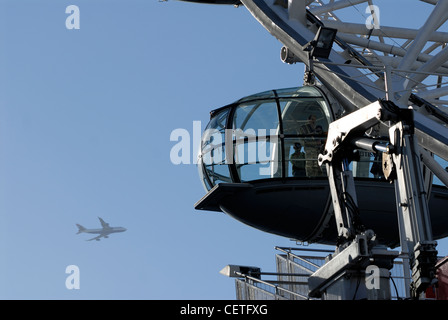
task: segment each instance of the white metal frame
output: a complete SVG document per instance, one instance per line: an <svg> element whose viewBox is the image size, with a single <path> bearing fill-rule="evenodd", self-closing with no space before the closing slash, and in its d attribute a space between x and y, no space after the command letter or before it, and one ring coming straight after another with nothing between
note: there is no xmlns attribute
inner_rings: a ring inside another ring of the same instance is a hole
<svg viewBox="0 0 448 320"><path fill-rule="evenodd" d="M302 46L311 40L319 23L338 30L338 44L342 50L335 50L328 59L316 60L317 67L312 69L323 83L334 87L333 92L349 114L331 124L324 153L319 156L319 164L326 164L331 188L337 228L341 241L332 260L310 277L310 287L313 295L318 296L328 288L334 288L345 296L350 285L346 286L340 272L355 269L374 257L375 245L369 234L357 228L347 206L357 206L353 181L349 171L343 168L344 154L335 155L344 139L351 141L365 136L365 130L377 124L389 130L390 142L394 149L386 152L395 168L395 176L390 179L395 181L397 206L402 252L408 254L412 269L412 296L417 297L434 279L433 267L437 253L436 244L432 238L424 179L421 169L422 158L414 132L418 133L421 146L447 159L448 140L446 114L430 120L431 115L413 116L411 95L423 93L442 106L446 102L440 98L448 94L448 87L443 79L448 73L448 47L448 33L437 31L448 18L448 0L425 1L434 5L433 11L419 30L393 27L383 27L378 30L368 28L364 25L342 22L333 12L362 3L373 5L372 0L333 0L325 1L289 0L287 7L284 1L274 0L242 0L242 2L262 25L291 51L292 62L301 61L307 64L307 56ZM388 105L373 101L372 96L378 99L387 99L393 104L392 119L387 119L384 114L390 112ZM360 258L359 263L346 263L345 255L353 256L355 252ZM437 120L441 134L436 134L427 122ZM306 7L315 20L309 23L310 17L304 17ZM404 39L404 43L395 47L398 42L393 38ZM308 65L313 67L315 62L308 57ZM385 37L392 39L394 45L386 43ZM341 194L347 194L351 199L350 205L346 196L341 198ZM436 172L440 169L431 162ZM431 83L432 76L436 77L435 83ZM394 254L390 254L388 258L394 260ZM361 85L353 86L353 80ZM351 97L349 87L354 91ZM433 110L441 111L427 104ZM373 13L374 22L378 17ZM423 109L416 107L417 113Z"/></svg>

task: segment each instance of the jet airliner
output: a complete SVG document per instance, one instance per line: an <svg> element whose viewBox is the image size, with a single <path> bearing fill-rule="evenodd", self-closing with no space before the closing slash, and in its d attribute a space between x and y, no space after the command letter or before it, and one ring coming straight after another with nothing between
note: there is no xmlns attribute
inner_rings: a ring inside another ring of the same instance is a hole
<svg viewBox="0 0 448 320"><path fill-rule="evenodd" d="M102 218L98 217L101 223L102 227L102 229L88 229L79 224L76 224L78 228L78 230L77 234L83 233L98 234L100 234L99 235L91 239L86 240L88 241L94 240L99 241L102 237L107 238L108 238L109 234L114 233L123 232L127 230L126 228L120 227L109 227L111 226L102 219Z"/></svg>

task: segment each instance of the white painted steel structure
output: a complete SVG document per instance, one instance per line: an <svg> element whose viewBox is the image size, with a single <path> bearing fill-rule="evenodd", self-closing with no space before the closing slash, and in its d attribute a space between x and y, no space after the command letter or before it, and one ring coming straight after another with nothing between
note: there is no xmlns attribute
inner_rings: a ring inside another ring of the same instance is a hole
<svg viewBox="0 0 448 320"><path fill-rule="evenodd" d="M333 258L310 277L310 295L318 298L322 295L346 297L351 285L341 274L351 273L375 258L382 262L383 272L387 272L396 253L382 250L377 259L378 250L368 232L357 229L348 208L348 200L338 194L345 194L351 199L351 206L356 205L356 196L350 170L343 169L344 151L338 151L338 145L354 130L362 128L361 133L375 125L379 132L390 127L389 135L393 151L386 152L396 170L395 185L402 251L409 256L412 271L411 296L417 298L433 280L437 244L433 241L421 166L422 162L432 166L431 170L446 181L446 174L423 156L418 160L419 148L429 150L448 161L448 125L444 96L448 94L447 87L443 80L447 73L448 48L446 46L448 33L437 31L448 20L448 0L440 0L433 3L433 9L419 30L380 26L377 9L371 1L342 0L338 1L276 0L241 0L243 4L262 25L286 46L282 50L282 58L288 57L287 63L302 61L308 65L305 82L314 74L332 93L349 114L336 121L337 127L330 127L327 142L321 163L326 163L332 194L336 220L342 245L338 246ZM338 30L335 48L328 58L310 57L304 49L310 44L320 27L329 27ZM360 4L365 2L371 10L371 19L364 24L343 23L334 12ZM387 300L389 289L385 289L376 296ZM391 110L394 120L390 122L382 117ZM386 100L393 104L378 104L377 100ZM374 115L367 112L372 104L375 110ZM424 101L419 94L432 100ZM333 159L337 152L343 152Z"/></svg>
<svg viewBox="0 0 448 320"><path fill-rule="evenodd" d="M285 62L292 63L301 61L308 66L307 80L311 71L339 102L348 114L331 124L323 158L319 163L326 164L332 191L333 203L341 244L330 261L310 276L309 284L312 296L318 297L322 295L345 296L351 284L342 280L341 274L349 274L374 260L387 272L398 253L375 247L371 232L362 231L353 223L348 201L338 195L351 196L351 206L356 206L353 179L349 171L344 168L345 150L339 151L339 144L350 143L361 138L366 130L374 129L368 135L373 138L380 136L389 136L392 149L385 152L394 166L397 206L402 252L408 255L412 265L413 297L417 297L432 282L436 243L432 238L426 195L421 167L423 163L446 184L448 175L427 153L433 153L448 161L448 81L448 33L440 30L448 19L448 0L425 0L428 6L433 6L430 14L421 20L421 27L417 29L381 25L379 12L373 0L239 0L263 26L284 45L281 55ZM322 26L337 29L335 44L328 58L311 57L306 49ZM342 10L356 9L360 14L367 7L368 16L363 23L344 22L340 18ZM409 1L410 6L418 1Z"/></svg>

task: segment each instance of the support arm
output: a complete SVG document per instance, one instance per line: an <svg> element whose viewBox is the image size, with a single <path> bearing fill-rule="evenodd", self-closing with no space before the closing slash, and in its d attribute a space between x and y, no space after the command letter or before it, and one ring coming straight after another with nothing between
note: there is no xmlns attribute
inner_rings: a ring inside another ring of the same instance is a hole
<svg viewBox="0 0 448 320"><path fill-rule="evenodd" d="M435 279L435 263L437 258L436 243L433 239L426 193L423 177L419 148L415 136L414 113L412 109L401 108L388 101L377 101L330 124L328 136L324 151L319 156L319 165L326 164L339 237L348 242L363 231L355 221L356 215L350 214L350 198L356 200L354 182L349 170L341 167L345 157L349 157L355 146L371 151L377 144L369 144L363 137L367 129L381 122L390 121L393 125L389 130L389 137L390 145L381 145L376 151L383 151L392 167L384 172L386 177L395 183L397 212L400 229L400 240L403 251L408 252L412 269L412 293L415 298Z"/></svg>

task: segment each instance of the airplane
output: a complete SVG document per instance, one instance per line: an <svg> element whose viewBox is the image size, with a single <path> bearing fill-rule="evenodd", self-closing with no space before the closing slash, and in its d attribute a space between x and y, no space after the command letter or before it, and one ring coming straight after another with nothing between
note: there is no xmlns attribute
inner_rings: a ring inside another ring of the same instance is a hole
<svg viewBox="0 0 448 320"><path fill-rule="evenodd" d="M76 224L79 230L76 234L84 233L99 234L99 236L97 236L91 239L85 240L88 241L94 240L99 241L102 237L107 238L108 238L109 234L113 233L122 232L126 231L128 229L121 227L109 227L111 226L102 219L103 218L98 217L101 223L102 227L102 229L88 229L79 224Z"/></svg>

